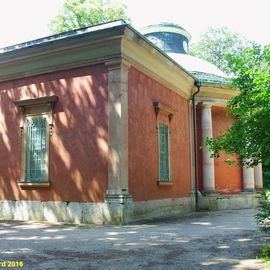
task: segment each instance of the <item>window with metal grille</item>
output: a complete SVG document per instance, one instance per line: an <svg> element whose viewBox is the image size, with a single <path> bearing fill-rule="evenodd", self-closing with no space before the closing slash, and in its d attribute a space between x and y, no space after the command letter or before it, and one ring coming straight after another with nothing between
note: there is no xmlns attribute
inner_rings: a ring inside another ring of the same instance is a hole
<svg viewBox="0 0 270 270"><path fill-rule="evenodd" d="M20 116L20 130L22 141L21 179L18 181L18 185L22 187L32 188L49 187L51 184L49 177L49 148L50 136L52 136L54 127L53 120L53 108L58 99L57 95L53 95L49 96L45 96L36 98L17 100L13 102L17 106Z"/></svg>
<svg viewBox="0 0 270 270"><path fill-rule="evenodd" d="M25 170L26 174L26 181L43 181L47 179L46 152L47 154L47 119L43 115L38 117L27 117L26 120L26 166Z"/></svg>
<svg viewBox="0 0 270 270"><path fill-rule="evenodd" d="M169 132L168 125L161 123L159 125L159 165L160 181L169 181L169 156Z"/></svg>

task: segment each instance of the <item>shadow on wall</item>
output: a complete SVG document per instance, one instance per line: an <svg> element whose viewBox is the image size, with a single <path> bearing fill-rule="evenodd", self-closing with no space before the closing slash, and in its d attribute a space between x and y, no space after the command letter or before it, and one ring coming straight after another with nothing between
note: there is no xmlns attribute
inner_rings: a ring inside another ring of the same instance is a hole
<svg viewBox="0 0 270 270"><path fill-rule="evenodd" d="M102 65L94 66L76 69L7 82L0 83L0 196L0 200L30 200L53 201L102 202L104 197L107 187L108 159L108 106L107 73L106 68ZM59 99L55 105L53 118L54 124L53 134L50 138L49 167L49 179L51 183L50 188L30 189L21 189L17 184L21 171L21 141L19 123L19 113L13 102L15 100L34 98L51 95L57 95Z"/></svg>

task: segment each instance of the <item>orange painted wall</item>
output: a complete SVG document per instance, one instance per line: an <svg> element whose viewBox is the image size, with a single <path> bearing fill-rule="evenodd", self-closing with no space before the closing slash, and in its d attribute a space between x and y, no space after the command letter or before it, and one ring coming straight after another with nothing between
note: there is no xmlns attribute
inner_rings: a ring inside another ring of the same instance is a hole
<svg viewBox="0 0 270 270"><path fill-rule="evenodd" d="M102 64L94 66L76 69L2 83L0 85L0 199L19 200L38 200L83 201L88 202L103 201L105 192L107 188L107 173L108 113L107 70ZM15 100L39 97L56 94L59 98L54 109L54 122L55 126L52 137L50 137L50 151L49 178L52 184L50 188L21 189L16 183L20 179L21 163L21 142L19 126L19 113L13 102Z"/></svg>
<svg viewBox="0 0 270 270"><path fill-rule="evenodd" d="M129 105L128 112L129 116L128 127L128 133L129 159L128 163L129 175L129 191L135 201L142 201L167 198L173 198L189 196L191 190L189 128L188 101L160 84L153 79L134 68L130 68L129 73L128 86L129 84L128 101ZM171 108L177 110L170 124L171 158L171 177L174 182L173 186L158 186L157 183L159 177L158 160L158 135L156 127L156 117L153 105L153 101L158 101Z"/></svg>
<svg viewBox="0 0 270 270"><path fill-rule="evenodd" d="M225 163L225 160L229 158L234 159L230 156L225 156L223 153L219 158L215 159L215 185L216 191L222 194L226 194L237 193L242 190L242 169L234 165L229 165ZM233 119L226 115L225 109L221 107L213 106L212 109L213 137L217 136L222 134L232 125Z"/></svg>

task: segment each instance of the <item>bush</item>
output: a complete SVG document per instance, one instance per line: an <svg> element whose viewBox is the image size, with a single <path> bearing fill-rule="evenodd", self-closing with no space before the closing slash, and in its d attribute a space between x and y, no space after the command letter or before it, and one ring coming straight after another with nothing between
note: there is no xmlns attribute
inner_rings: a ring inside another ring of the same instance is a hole
<svg viewBox="0 0 270 270"><path fill-rule="evenodd" d="M270 231L270 190L268 189L264 189L259 196L259 199L257 209L256 220L260 230L265 231Z"/></svg>
<svg viewBox="0 0 270 270"><path fill-rule="evenodd" d="M261 258L265 260L266 262L270 263L270 244L268 244L264 246L260 253L259 258Z"/></svg>
<svg viewBox="0 0 270 270"><path fill-rule="evenodd" d="M263 165L263 186L266 188L270 188L270 166L268 165Z"/></svg>

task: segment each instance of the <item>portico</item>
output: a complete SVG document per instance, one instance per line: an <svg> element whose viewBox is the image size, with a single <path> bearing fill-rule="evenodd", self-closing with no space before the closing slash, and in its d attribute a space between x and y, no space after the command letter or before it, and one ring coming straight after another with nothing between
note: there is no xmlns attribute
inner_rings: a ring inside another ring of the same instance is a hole
<svg viewBox="0 0 270 270"><path fill-rule="evenodd" d="M214 195L220 192L216 188L215 172L216 168L215 163L215 159L211 157L211 153L207 147L202 147L202 191L204 195ZM258 164L257 166L253 168L244 166L242 169L242 183L241 192L254 192L257 190L261 190L263 187L262 164ZM224 107L224 105L219 102L207 100L200 102L201 114L201 135L202 143L208 138L214 137L213 131L212 106L220 106Z"/></svg>

